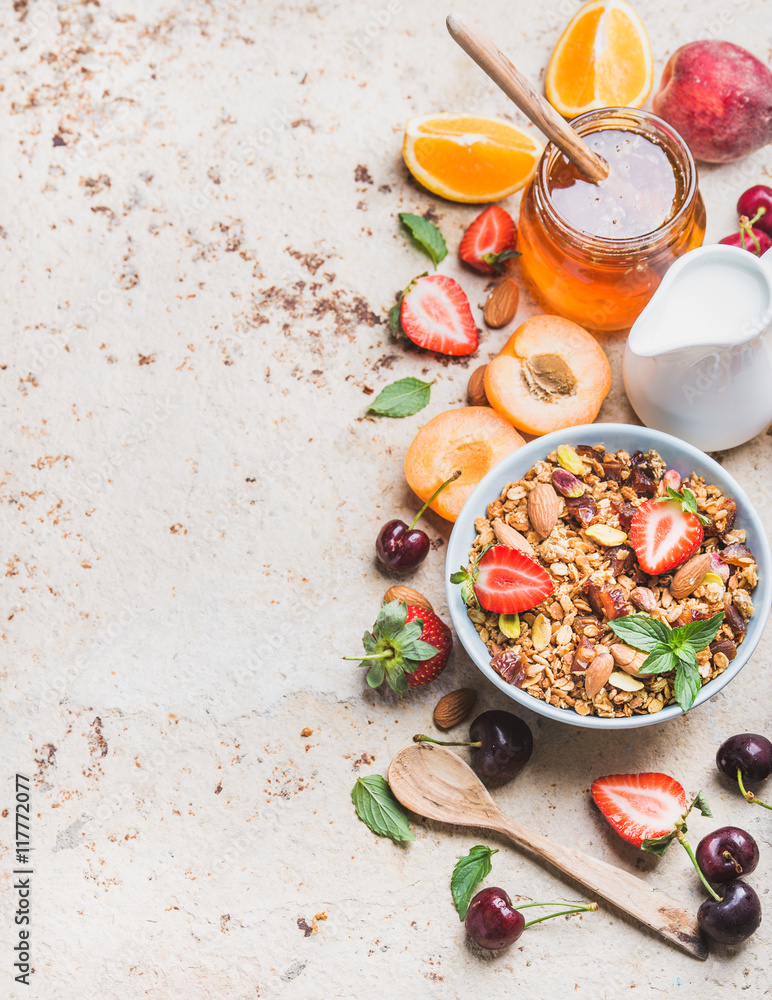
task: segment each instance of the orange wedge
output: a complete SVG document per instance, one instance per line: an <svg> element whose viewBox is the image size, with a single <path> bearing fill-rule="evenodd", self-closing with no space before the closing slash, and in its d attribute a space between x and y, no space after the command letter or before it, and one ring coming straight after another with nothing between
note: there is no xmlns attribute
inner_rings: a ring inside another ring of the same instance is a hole
<svg viewBox="0 0 772 1000"><path fill-rule="evenodd" d="M524 187L532 175L543 150L543 145L521 129L504 120L486 117L448 113L415 116L406 122L402 155L408 168L418 181L432 192L453 201L469 203L483 203L497 201Z"/></svg>
<svg viewBox="0 0 772 1000"><path fill-rule="evenodd" d="M634 9L624 0L593 0L581 8L569 23L558 42L547 69L546 92L548 99L561 114L569 118L593 109L618 106L641 107L652 89L653 77L653 63L651 50L645 27Z"/></svg>

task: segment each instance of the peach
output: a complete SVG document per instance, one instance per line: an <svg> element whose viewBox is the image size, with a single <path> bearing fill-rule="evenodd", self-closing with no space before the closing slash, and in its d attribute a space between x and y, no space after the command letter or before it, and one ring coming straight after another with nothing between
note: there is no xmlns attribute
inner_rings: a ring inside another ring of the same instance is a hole
<svg viewBox="0 0 772 1000"><path fill-rule="evenodd" d="M461 470L461 477L447 486L431 504L432 509L447 520L455 521L468 495L494 465L526 442L506 419L488 407L472 406L442 412L433 418L418 431L405 456L405 474L409 485L423 501L427 501L440 485L457 470Z"/></svg>
<svg viewBox="0 0 772 1000"><path fill-rule="evenodd" d="M611 384L611 370L605 354L593 337L583 328L571 321L554 315L539 315L529 319L516 329L500 353L488 365L485 372L485 393L492 407L516 427L528 433L539 435L562 428L594 421Z"/></svg>
<svg viewBox="0 0 772 1000"><path fill-rule="evenodd" d="M653 98L653 111L675 127L687 143L696 159L713 163L727 162L741 158L772 141L772 71L745 49L727 41L699 40L680 47L670 58L665 67L659 89Z"/></svg>

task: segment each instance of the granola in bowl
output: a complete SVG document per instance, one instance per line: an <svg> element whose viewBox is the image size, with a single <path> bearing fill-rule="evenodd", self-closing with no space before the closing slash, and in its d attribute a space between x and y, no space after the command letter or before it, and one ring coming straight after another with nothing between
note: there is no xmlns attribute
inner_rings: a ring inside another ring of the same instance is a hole
<svg viewBox="0 0 772 1000"><path fill-rule="evenodd" d="M756 559L746 545L745 529L735 525L737 504L719 488L693 472L683 479L654 450L607 453L602 445L579 445L574 449L563 445L535 463L520 480L508 483L475 521L475 537L469 556L470 574L491 545L524 550L551 579L553 590L541 603L517 616L500 614L481 607L471 586L464 590L468 617L490 653L492 668L507 682L555 708L607 719L656 714L677 701L676 680L672 672L638 673L649 654L614 634L624 617L643 614L667 631L722 616L714 639L696 653L696 683L702 686L725 671L744 639L753 610L752 593L757 583ZM689 498L704 525L702 538L681 564L666 572L654 574L644 571L629 538L631 521L644 502L669 497L668 489Z"/></svg>

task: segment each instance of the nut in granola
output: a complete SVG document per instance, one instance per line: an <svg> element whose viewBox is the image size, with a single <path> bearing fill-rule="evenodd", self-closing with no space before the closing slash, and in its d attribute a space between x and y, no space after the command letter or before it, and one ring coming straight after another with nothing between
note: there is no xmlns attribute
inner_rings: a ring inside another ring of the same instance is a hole
<svg viewBox="0 0 772 1000"><path fill-rule="evenodd" d="M510 548L519 549L529 556L533 556L534 552L533 548L526 538L515 529L500 519L495 519L492 524L492 527L497 540L502 544Z"/></svg>
<svg viewBox="0 0 772 1000"><path fill-rule="evenodd" d="M560 502L554 488L546 483L538 483L528 495L527 508L528 517L534 531L542 538L548 537L556 526L560 507Z"/></svg>
<svg viewBox="0 0 772 1000"><path fill-rule="evenodd" d="M704 553L693 557L680 567L674 575L669 588L671 595L677 600L681 600L687 597L700 585L710 568L712 557L710 553Z"/></svg>

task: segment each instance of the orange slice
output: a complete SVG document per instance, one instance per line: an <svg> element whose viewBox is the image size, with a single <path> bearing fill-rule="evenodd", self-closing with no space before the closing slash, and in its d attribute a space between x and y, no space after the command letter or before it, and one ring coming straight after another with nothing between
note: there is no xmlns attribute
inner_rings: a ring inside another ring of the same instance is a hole
<svg viewBox="0 0 772 1000"><path fill-rule="evenodd" d="M618 106L641 107L652 89L653 77L653 63L650 45L644 25L635 11L625 0L593 0L580 9L569 23L558 42L549 63L546 78L546 94L553 106L567 118L593 109Z"/></svg>
<svg viewBox="0 0 772 1000"><path fill-rule="evenodd" d="M419 182L434 193L453 201L472 203L495 202L524 187L534 172L543 149L542 144L528 133L506 121L493 118L449 113L415 116L406 122L403 146L403 156L408 169Z"/></svg>

